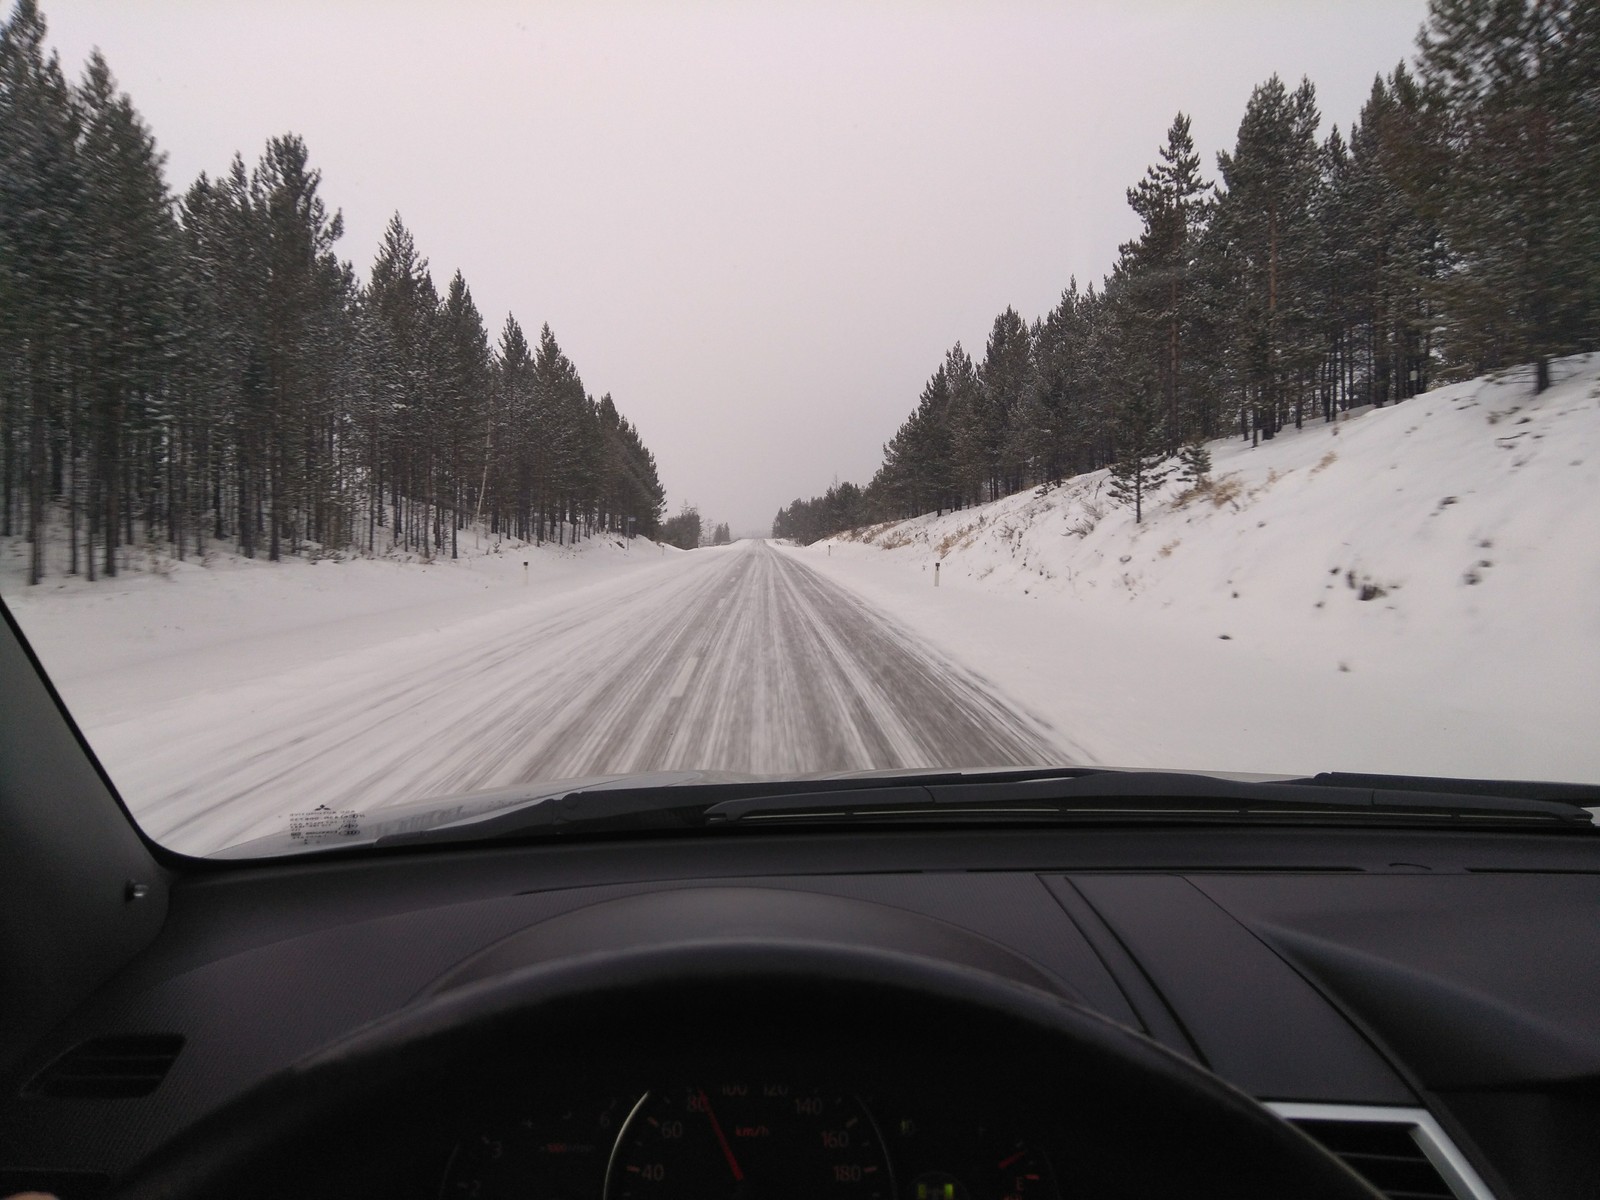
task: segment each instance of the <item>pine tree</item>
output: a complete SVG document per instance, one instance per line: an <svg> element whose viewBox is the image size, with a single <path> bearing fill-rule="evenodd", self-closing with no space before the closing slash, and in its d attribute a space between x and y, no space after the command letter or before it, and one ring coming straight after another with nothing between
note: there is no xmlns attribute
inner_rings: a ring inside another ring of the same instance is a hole
<svg viewBox="0 0 1600 1200"><path fill-rule="evenodd" d="M950 389L943 365L925 385L916 408L884 448L884 463L872 482L889 515L908 516L935 509L941 511L958 503L953 475L949 423Z"/></svg>
<svg viewBox="0 0 1600 1200"><path fill-rule="evenodd" d="M1290 405L1299 414L1315 362L1320 356L1309 283L1316 248L1310 210L1319 175L1319 147L1314 137L1319 119L1312 84L1305 80L1292 95L1276 75L1254 90L1240 125L1235 152L1219 154L1219 167L1226 189L1219 201L1215 218L1228 245L1237 288L1230 306L1252 436L1274 437Z"/></svg>
<svg viewBox="0 0 1600 1200"><path fill-rule="evenodd" d="M1109 496L1118 503L1133 504L1137 524L1142 522L1142 511L1148 496L1165 482L1171 469L1165 447L1166 436L1162 424L1162 403L1152 382L1142 381L1132 388L1117 411L1115 426L1117 437L1117 455L1110 468Z"/></svg>
<svg viewBox="0 0 1600 1200"><path fill-rule="evenodd" d="M511 318L493 371L482 322L458 273L443 301L399 216L390 223L365 290L333 251L342 223L325 205L303 141L292 134L271 140L252 171L238 154L220 176L201 175L174 205L154 138L97 52L76 89L67 86L34 0L19 0L0 28L0 534L24 533L31 544L30 577L43 577L46 523L65 512L69 571L115 573L135 540L181 556L230 537L245 556L328 552L356 544L373 553L385 528L391 548L458 553L458 531L485 509L496 532L507 518L534 537L553 523L579 534L619 523L653 534L665 504L654 457L608 395L595 402L557 349L558 385L539 393L532 354Z"/></svg>
<svg viewBox="0 0 1600 1200"><path fill-rule="evenodd" d="M1053 480L1100 465L1098 428L1100 396L1095 330L1098 299L1091 284L1087 293L1080 293L1074 277L1058 303L1038 325L1035 335L1035 371L1026 420L1034 444L1032 452L1041 480Z"/></svg>
<svg viewBox="0 0 1600 1200"><path fill-rule="evenodd" d="M1442 221L1453 252L1455 268L1445 291L1451 338L1472 365L1485 368L1533 358L1538 391L1550 386L1550 358L1591 342L1595 335L1600 265L1600 23L1592 0L1432 0L1418 59L1428 99L1449 154L1450 169L1442 205Z"/></svg>
<svg viewBox="0 0 1600 1200"><path fill-rule="evenodd" d="M1206 484L1212 468L1211 458L1207 444L1197 439L1184 443L1177 454L1178 472L1179 480L1191 486L1200 487Z"/></svg>
<svg viewBox="0 0 1600 1200"><path fill-rule="evenodd" d="M649 537L657 536L665 506L665 492L660 482L654 456L644 445L636 430L624 419L620 428L620 433L626 448L626 459L630 489L629 534L641 533Z"/></svg>
<svg viewBox="0 0 1600 1200"><path fill-rule="evenodd" d="M1138 319L1135 301L1131 300L1122 263L1108 284L1103 303L1106 320L1099 342L1112 405L1105 428L1112 441L1109 495L1115 502L1133 504L1136 522L1141 524L1144 504L1149 493L1161 486L1172 468L1167 463L1171 436L1166 427L1167 404L1160 387L1160 355L1148 353L1148 327Z"/></svg>
<svg viewBox="0 0 1600 1200"><path fill-rule="evenodd" d="M458 558L458 533L467 518L477 507L476 500L487 483L490 440L487 430L489 385L491 365L487 334L463 275L458 270L453 276L440 314L444 358L441 375L441 419L451 520L450 557Z"/></svg>
<svg viewBox="0 0 1600 1200"><path fill-rule="evenodd" d="M575 494L581 481L586 445L585 422L588 418L586 394L575 367L561 350L547 323L542 327L533 367L533 397L544 434L537 463L541 486L540 538L546 537L545 522L550 520L557 540L564 543Z"/></svg>
<svg viewBox="0 0 1600 1200"><path fill-rule="evenodd" d="M397 213L390 220L370 275L365 304L375 351L375 425L370 470L376 475L375 498L379 507L385 503L384 488L392 508L391 545L412 548L417 540L416 502L425 492L425 480L420 477L424 417L428 407L431 378L429 347L435 300L426 259L418 255L413 238Z"/></svg>
<svg viewBox="0 0 1600 1200"><path fill-rule="evenodd" d="M291 553L299 553L302 534L320 535L314 513L329 500L324 431L331 417L334 363L342 357L343 348L328 345L337 325L333 311L345 300L340 267L330 248L342 235L342 216L329 213L319 194L320 172L311 168L304 140L292 134L271 139L250 179L253 231L261 264L258 341L263 394L260 418L269 560L280 560L286 538Z"/></svg>
<svg viewBox="0 0 1600 1200"><path fill-rule="evenodd" d="M685 501L677 514L663 523L661 529L661 537L666 543L685 550L692 550L700 545L702 533L702 519L698 510Z"/></svg>
<svg viewBox="0 0 1600 1200"><path fill-rule="evenodd" d="M1140 238L1123 247L1128 294L1126 298L1129 319L1140 327L1139 351L1153 358L1165 408L1164 424L1170 438L1180 436L1201 420L1187 355L1193 324L1192 276L1200 226L1211 185L1202 178L1187 116L1179 112L1170 127L1157 165L1150 167L1141 183L1127 191L1128 202L1144 223Z"/></svg>
<svg viewBox="0 0 1600 1200"><path fill-rule="evenodd" d="M503 433L498 441L501 451L499 457L505 472L506 508L512 535L527 540L533 540L533 514L537 491L535 448L539 439L533 395L533 360L531 351L521 327L514 316L508 313L502 328L495 365L495 389L499 399Z"/></svg>
<svg viewBox="0 0 1600 1200"><path fill-rule="evenodd" d="M1330 232L1324 279L1331 292L1329 302L1340 323L1335 349L1346 392L1360 380L1364 400L1379 405L1412 395L1428 387L1433 335L1437 322L1434 287L1445 258L1436 213L1441 182L1451 173L1442 158L1415 80L1402 64L1387 79L1377 78L1350 136L1348 154L1329 153L1319 225Z"/></svg>
<svg viewBox="0 0 1600 1200"><path fill-rule="evenodd" d="M962 504L982 503L992 460L976 370L972 361L959 342L947 353L943 368L949 393L947 424L950 432L952 483Z"/></svg>
<svg viewBox="0 0 1600 1200"><path fill-rule="evenodd" d="M1032 386L1032 341L1027 323L1009 306L994 320L978 375L977 405L990 500L1023 488L1027 475L1032 443L1022 422L1024 406Z"/></svg>
<svg viewBox="0 0 1600 1200"><path fill-rule="evenodd" d="M50 434L60 423L70 389L69 374L77 346L78 307L89 248L82 236L81 215L87 192L77 147L78 118L57 57L45 50L46 25L33 0L19 0L10 20L0 30L0 253L0 296L7 297L0 320L0 529L5 536L15 532L16 500L26 491L22 512L30 546L29 581L36 584L44 576L44 521L51 498Z"/></svg>

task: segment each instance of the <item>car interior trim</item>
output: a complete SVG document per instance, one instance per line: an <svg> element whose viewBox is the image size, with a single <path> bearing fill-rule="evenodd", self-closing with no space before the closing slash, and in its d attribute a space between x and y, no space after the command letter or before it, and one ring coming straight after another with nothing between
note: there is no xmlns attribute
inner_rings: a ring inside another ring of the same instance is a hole
<svg viewBox="0 0 1600 1200"><path fill-rule="evenodd" d="M1280 1102L1268 1101L1264 1106L1286 1120L1319 1120L1365 1122L1407 1126L1418 1147L1440 1173L1458 1200L1497 1200L1493 1193L1431 1113L1421 1107L1412 1107Z"/></svg>

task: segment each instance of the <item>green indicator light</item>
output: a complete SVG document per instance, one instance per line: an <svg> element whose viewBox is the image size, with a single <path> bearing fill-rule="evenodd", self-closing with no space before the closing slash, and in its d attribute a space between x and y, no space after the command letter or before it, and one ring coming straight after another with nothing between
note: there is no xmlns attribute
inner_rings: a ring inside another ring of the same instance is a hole
<svg viewBox="0 0 1600 1200"><path fill-rule="evenodd" d="M916 1186L916 1192L917 1200L928 1200L928 1187L926 1183L918 1183Z"/></svg>
<svg viewBox="0 0 1600 1200"><path fill-rule="evenodd" d="M943 1194L944 1200L954 1200L955 1186L953 1182L946 1182L943 1186Z"/></svg>

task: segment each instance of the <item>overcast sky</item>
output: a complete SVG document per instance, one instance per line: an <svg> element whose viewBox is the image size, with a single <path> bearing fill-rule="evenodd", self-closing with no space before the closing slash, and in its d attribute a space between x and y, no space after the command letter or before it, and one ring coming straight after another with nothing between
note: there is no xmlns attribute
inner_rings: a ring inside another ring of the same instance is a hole
<svg viewBox="0 0 1600 1200"><path fill-rule="evenodd" d="M237 150L253 163L269 136L292 130L304 137L347 232L338 249L365 276L390 213L400 211L442 286L460 268L494 338L509 310L532 335L547 321L594 395L609 391L655 453L672 510L686 499L737 532L764 533L779 506L843 480L866 481L946 349L958 340L979 356L994 316L1009 303L1030 320L1051 308L1070 278L1099 281L1137 225L1123 194L1152 161L1175 112L1187 111L1210 179L1218 149L1231 148L1250 89L1273 73L1314 80L1325 125L1349 126L1377 74L1410 57L1426 0L1234 0L1212 3L817 2L681 3L329 0L40 0L69 77L98 44L168 155L168 184L180 194L199 171L221 172Z"/></svg>

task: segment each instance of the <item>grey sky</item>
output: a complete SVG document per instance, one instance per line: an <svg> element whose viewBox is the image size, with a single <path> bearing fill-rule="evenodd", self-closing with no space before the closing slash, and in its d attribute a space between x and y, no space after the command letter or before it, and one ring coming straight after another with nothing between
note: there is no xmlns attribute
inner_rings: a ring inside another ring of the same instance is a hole
<svg viewBox="0 0 1600 1200"><path fill-rule="evenodd" d="M946 348L958 340L979 355L994 315L1010 303L1029 320L1051 308L1070 277L1098 281L1137 224L1123 196L1152 160L1175 111L1188 111L1208 175L1233 138L1251 88L1274 72L1315 82L1325 123L1349 127L1375 75L1410 57L1426 0L1234 0L1224 3L834 3L398 2L394 0L40 0L70 77L98 44L169 155L169 184L179 193L200 170L221 171L237 149L252 163L269 135L301 133L347 226L338 251L365 274L388 216L399 209L442 284L462 269L493 337L510 310L531 334L547 321L595 395L609 391L655 453L673 510L685 498L741 532L763 532L782 503L822 491L835 477L864 482Z"/></svg>

